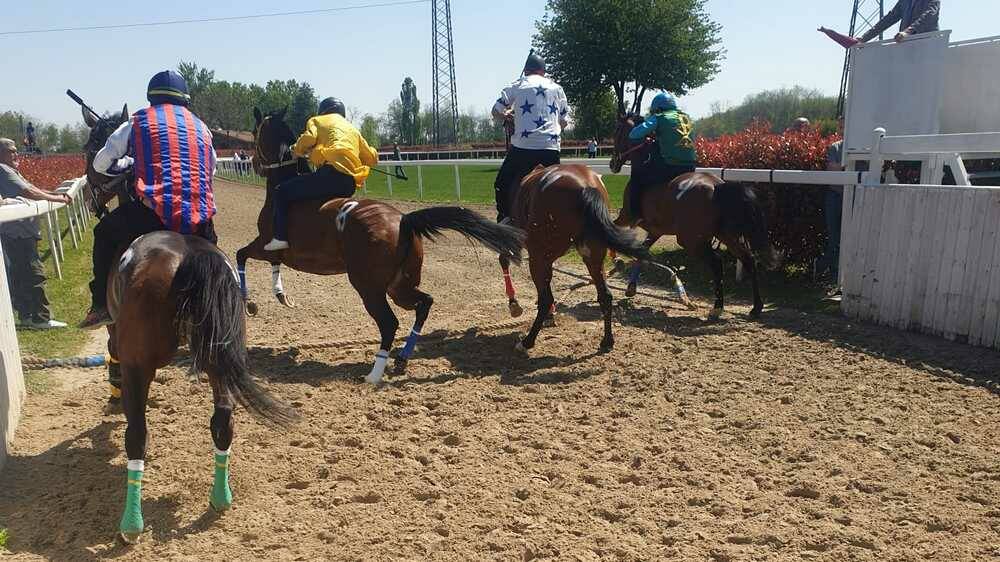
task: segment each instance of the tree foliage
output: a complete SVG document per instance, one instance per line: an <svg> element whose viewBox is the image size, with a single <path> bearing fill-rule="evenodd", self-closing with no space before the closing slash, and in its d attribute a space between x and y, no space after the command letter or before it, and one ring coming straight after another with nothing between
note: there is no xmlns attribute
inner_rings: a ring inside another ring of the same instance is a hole
<svg viewBox="0 0 1000 562"><path fill-rule="evenodd" d="M24 150L26 133L25 129L28 123L33 123L37 145L44 153L72 153L81 151L89 135L89 130L82 122L72 125L64 125L60 127L51 123L45 123L28 115L14 111L5 111L0 114L0 137L9 138L15 141L18 145L20 150Z"/></svg>
<svg viewBox="0 0 1000 562"><path fill-rule="evenodd" d="M573 110L574 125L569 137L577 139L605 138L614 130L616 123L616 113L617 109L615 97L610 88L606 88L583 95Z"/></svg>
<svg viewBox="0 0 1000 562"><path fill-rule="evenodd" d="M545 17L538 24L533 44L546 59L549 72L563 85L571 101L578 105L591 93L610 88L615 95L618 112L640 111L646 90L665 90L679 95L709 82L717 73L725 52L719 47L721 26L709 19L705 8L706 0L549 0Z"/></svg>
<svg viewBox="0 0 1000 562"><path fill-rule="evenodd" d="M416 144L417 134L420 127L420 102L417 96L417 92L415 84L411 78L407 77L404 81L401 87L400 100L400 139L407 144L412 145Z"/></svg>
<svg viewBox="0 0 1000 562"><path fill-rule="evenodd" d="M739 133L758 120L770 123L771 132L780 133L790 126L797 117L805 117L824 134L832 134L836 132L837 97L827 96L817 90L796 86L791 88L786 88L762 92L748 96L740 105L730 108L725 108L717 104L713 108L713 114L695 122L695 128L700 137L714 138L723 135Z"/></svg>

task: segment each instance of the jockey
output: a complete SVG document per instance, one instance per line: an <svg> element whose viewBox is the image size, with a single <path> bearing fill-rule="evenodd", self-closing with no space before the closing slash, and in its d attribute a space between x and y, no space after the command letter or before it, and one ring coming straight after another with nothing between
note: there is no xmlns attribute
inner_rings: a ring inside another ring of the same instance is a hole
<svg viewBox="0 0 1000 562"><path fill-rule="evenodd" d="M275 190L274 221L274 238L263 248L268 251L288 249L287 223L288 208L293 201L352 197L357 189L361 187L378 161L378 152L369 146L358 130L345 118L346 112L343 102L335 98L326 98L319 104L318 115L308 120L305 130L291 150L296 157L308 157L315 170L310 174L298 176L279 184Z"/></svg>
<svg viewBox="0 0 1000 562"><path fill-rule="evenodd" d="M682 174L694 172L697 165L697 157L694 140L692 122L689 116L678 109L676 99L666 92L657 95L651 103L651 116L631 130L629 137L633 142L642 141L651 135L655 135L654 148L649 151L648 159L641 163L633 162L632 173L628 191L629 199L625 204L624 214L634 224L642 219L641 198L644 191L650 185L666 185Z"/></svg>
<svg viewBox="0 0 1000 562"><path fill-rule="evenodd" d="M106 214L94 230L93 280L90 284L92 303L90 311L79 327L89 329L113 323L107 309L107 286L109 273L117 253L143 234L160 230L170 230L189 235L196 235L215 243L217 239L212 220L216 212L212 187L216 156L209 128L187 108L190 98L184 77L174 71L168 70L156 74L149 83L146 95L151 107L140 110L113 132L92 162L94 171L113 177L134 168L136 182L131 201Z"/></svg>
<svg viewBox="0 0 1000 562"><path fill-rule="evenodd" d="M512 146L505 158L494 183L498 222L506 222L509 217L512 191L516 190L522 179L538 165L546 167L560 163L561 134L566 125L569 109L567 99L562 87L546 76L545 61L532 51L526 60L523 77L503 89L492 110L493 116L500 121L512 115L515 127L511 142Z"/></svg>

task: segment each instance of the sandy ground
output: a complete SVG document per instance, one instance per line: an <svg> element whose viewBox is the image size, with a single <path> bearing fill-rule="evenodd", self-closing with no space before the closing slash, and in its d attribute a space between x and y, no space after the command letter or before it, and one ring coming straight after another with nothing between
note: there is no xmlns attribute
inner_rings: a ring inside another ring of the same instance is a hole
<svg viewBox="0 0 1000 562"><path fill-rule="evenodd" d="M149 411L150 442L143 498L147 530L140 545L125 548L113 540L124 497L123 416L106 407L101 371L59 371L62 389L29 397L8 464L0 478L0 527L9 528L12 559L337 560L909 560L983 560L1000 558L1000 403L993 380L1000 371L1000 353L791 310L771 310L760 323L744 320L745 306L718 324L704 321L707 309L692 311L643 296L622 317L613 354L596 355L601 329L593 291L587 287L564 297L557 327L544 331L530 359L514 354L515 331L464 336L419 348L406 375L377 390L362 383L376 348L298 351L296 345L372 336L378 333L346 279L285 273L285 286L299 307L287 310L271 299L269 266L254 262L249 277L262 311L248 323L254 368L270 390L299 409L304 421L286 432L270 429L239 412L232 458L235 509L220 519L206 510L212 475L209 388L189 382L180 367L162 370ZM492 256L456 237L427 247L424 286L437 299L426 331L458 330L508 319L502 283ZM229 254L252 237L261 191L223 183L218 188L220 242ZM523 270L516 278L527 306L535 295ZM557 299L575 281L559 277Z"/></svg>

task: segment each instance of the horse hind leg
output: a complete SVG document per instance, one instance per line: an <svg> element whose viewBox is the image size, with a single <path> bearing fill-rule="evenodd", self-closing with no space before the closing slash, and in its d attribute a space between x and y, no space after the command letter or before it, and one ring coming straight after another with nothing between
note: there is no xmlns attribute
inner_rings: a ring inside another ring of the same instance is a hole
<svg viewBox="0 0 1000 562"><path fill-rule="evenodd" d="M209 377L213 393L214 412L210 422L211 435L214 443L214 476L213 485L209 500L210 506L215 512L220 513L227 511L232 505L232 495L229 483L230 470L229 465L234 423L232 417L234 406L234 400L230 392L220 388L219 375L210 371Z"/></svg>
<svg viewBox="0 0 1000 562"><path fill-rule="evenodd" d="M259 239L254 241L249 245L238 250L236 254L236 260L237 272L239 279L241 293L245 303L247 315L253 317L258 313L258 307L256 303L249 299L249 294L246 276L246 264L250 256L251 249L256 245L260 243Z"/></svg>
<svg viewBox="0 0 1000 562"><path fill-rule="evenodd" d="M551 282L553 270L552 263L539 260L532 259L530 265L532 278L537 290L538 298L536 318L528 333L522 341L518 343L517 349L523 352L532 349L535 345L537 337L546 320L550 317L554 299L551 288Z"/></svg>
<svg viewBox="0 0 1000 562"><path fill-rule="evenodd" d="M508 306L511 317L515 318L520 317L523 313L523 309L519 303L516 296L516 291L513 284L510 272L510 260L505 256L502 255L498 257L503 274L506 293L508 297Z"/></svg>
<svg viewBox="0 0 1000 562"><path fill-rule="evenodd" d="M723 267L721 258L718 254L712 247L710 241L701 245L700 253L703 260L712 273L714 290L716 299L713 309L709 315L709 320L715 320L720 318L723 312L724 305L723 298Z"/></svg>
<svg viewBox="0 0 1000 562"><path fill-rule="evenodd" d="M415 320L410 332L406 339L404 346L396 359L394 374L399 375L404 374L408 360L412 355L434 301L432 296L413 287L408 287L404 289L391 291L390 296L394 302L402 308L408 310L415 310Z"/></svg>
<svg viewBox="0 0 1000 562"><path fill-rule="evenodd" d="M272 290L277 300L283 305L289 308L295 308L293 301L285 294L281 274L281 263L272 263L271 267L272 275Z"/></svg>
<svg viewBox="0 0 1000 562"><path fill-rule="evenodd" d="M749 276L751 280L753 299L753 306L750 312L750 317L755 318L759 316L763 310L763 303L760 295L757 263L753 253L742 239L733 237L727 237L722 240L731 253L737 258L737 265L742 267L738 268L737 282L742 281L745 277Z"/></svg>
<svg viewBox="0 0 1000 562"><path fill-rule="evenodd" d="M607 250L603 247L598 247L594 244L590 244L584 260L596 289L599 303L602 311L604 322L604 335L600 345L600 352L605 353L611 351L614 345L614 340L612 330L612 296L607 285L603 269L603 265Z"/></svg>
<svg viewBox="0 0 1000 562"><path fill-rule="evenodd" d="M125 505L119 524L119 536L127 545L136 542L142 534L144 526L141 505L141 491L147 440L146 409L149 387L155 375L155 368L133 365L122 365L122 403L127 422L125 434L125 444L128 461L127 466L127 483Z"/></svg>
<svg viewBox="0 0 1000 562"><path fill-rule="evenodd" d="M394 339L399 326L398 320L388 304L385 293L362 295L364 305L369 314L377 323L381 335L380 349L376 354L372 370L366 377L365 381L370 384L379 385L382 381Z"/></svg>

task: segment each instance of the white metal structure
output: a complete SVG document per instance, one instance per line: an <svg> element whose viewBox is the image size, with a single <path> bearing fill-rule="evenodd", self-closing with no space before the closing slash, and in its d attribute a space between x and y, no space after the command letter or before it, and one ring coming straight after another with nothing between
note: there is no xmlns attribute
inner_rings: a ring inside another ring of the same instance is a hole
<svg viewBox="0 0 1000 562"><path fill-rule="evenodd" d="M6 268L0 268L0 469L6 458L8 445L13 439L25 392L21 360L9 290ZM85 177L66 181L57 191L69 194L74 202L70 204L28 201L0 206L0 223L13 221L31 217L45 218L45 229L49 238L52 257L61 278L62 236L57 214L61 210L65 210L74 247L78 244L82 231L88 220L87 212L79 194L85 183Z"/></svg>

